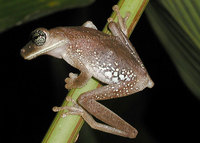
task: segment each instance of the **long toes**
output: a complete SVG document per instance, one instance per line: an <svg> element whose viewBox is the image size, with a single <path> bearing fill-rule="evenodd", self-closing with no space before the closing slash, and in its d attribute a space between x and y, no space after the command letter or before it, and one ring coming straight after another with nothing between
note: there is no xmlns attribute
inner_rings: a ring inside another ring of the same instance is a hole
<svg viewBox="0 0 200 143"><path fill-rule="evenodd" d="M55 106L51 109L55 112L56 112L60 111L60 107Z"/></svg>
<svg viewBox="0 0 200 143"><path fill-rule="evenodd" d="M66 99L66 101L71 102L74 104L78 104L77 103L74 99L73 100L71 96L67 96Z"/></svg>
<svg viewBox="0 0 200 143"><path fill-rule="evenodd" d="M130 12L126 12L126 14L124 18L124 23L126 23L129 18L131 13Z"/></svg>
<svg viewBox="0 0 200 143"><path fill-rule="evenodd" d="M74 79L68 78L66 78L65 81L66 82L65 87L67 89L71 89L75 87L73 87Z"/></svg>
<svg viewBox="0 0 200 143"><path fill-rule="evenodd" d="M66 85L65 83L65 88L68 89L72 89L73 88L72 85L71 85L67 83Z"/></svg>
<svg viewBox="0 0 200 143"><path fill-rule="evenodd" d="M111 17L107 19L107 21L108 23L113 22L113 17L112 19Z"/></svg>
<svg viewBox="0 0 200 143"><path fill-rule="evenodd" d="M114 11L118 13L119 12L119 8L118 5L115 5L112 7L113 11Z"/></svg>
<svg viewBox="0 0 200 143"><path fill-rule="evenodd" d="M69 83L71 79L70 78L66 78L65 81L67 83Z"/></svg>
<svg viewBox="0 0 200 143"><path fill-rule="evenodd" d="M67 113L68 112L64 113L60 116L63 118L64 118L69 114Z"/></svg>

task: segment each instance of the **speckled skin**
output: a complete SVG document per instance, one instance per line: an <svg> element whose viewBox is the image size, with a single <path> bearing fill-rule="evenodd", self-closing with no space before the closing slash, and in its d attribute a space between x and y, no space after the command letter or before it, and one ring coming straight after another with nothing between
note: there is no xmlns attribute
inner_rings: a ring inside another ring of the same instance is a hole
<svg viewBox="0 0 200 143"><path fill-rule="evenodd" d="M118 83L120 81L125 81L136 80L136 76L140 76L143 78L147 73L144 67L139 59L135 59L131 53L127 49L121 47L127 46L122 43L118 37L108 35L94 29L83 27L70 27L66 28L58 28L50 30L49 32L59 31L59 34L66 37L71 43L67 43L66 50L67 55L62 57L73 66L79 69L83 72L85 72L81 70L82 67L87 69L92 76L105 83L108 84ZM59 36L61 35L56 35Z"/></svg>
<svg viewBox="0 0 200 143"><path fill-rule="evenodd" d="M75 88L79 88L85 85L90 78L94 77L107 85L82 94L78 99L78 103L73 107L57 107L53 109L56 111L67 109L71 111L66 114L77 114L82 116L90 126L96 129L118 135L131 138L135 138L138 131L106 107L97 102L97 100L104 100L126 96L142 90L147 87L151 88L154 84L150 78L136 51L129 41L120 25L112 21L110 21L108 26L113 35L107 35L100 31L96 30L95 26L90 21L83 26L77 27L59 27L49 30L42 28L41 29L47 36L45 44L41 46L36 46L33 42L29 42L21 52L22 56L26 59L31 59L40 55L45 54L64 59L68 63L81 71L79 76L70 72L69 78L65 78L67 89ZM91 114L108 125L98 123L94 121L90 114Z"/></svg>

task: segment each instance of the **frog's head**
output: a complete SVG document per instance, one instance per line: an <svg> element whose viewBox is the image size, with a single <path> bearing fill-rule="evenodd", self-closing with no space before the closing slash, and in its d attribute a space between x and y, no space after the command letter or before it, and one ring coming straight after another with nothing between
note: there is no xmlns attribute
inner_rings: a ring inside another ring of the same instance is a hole
<svg viewBox="0 0 200 143"><path fill-rule="evenodd" d="M45 54L63 44L62 40L55 38L54 31L53 32L46 30L48 29L42 28L38 28L31 32L31 39L21 50L21 54L24 59L30 60L38 56Z"/></svg>

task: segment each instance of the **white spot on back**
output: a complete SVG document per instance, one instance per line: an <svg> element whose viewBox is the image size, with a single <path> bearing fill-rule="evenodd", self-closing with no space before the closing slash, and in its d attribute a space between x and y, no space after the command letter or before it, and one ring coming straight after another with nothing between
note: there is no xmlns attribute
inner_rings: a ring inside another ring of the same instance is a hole
<svg viewBox="0 0 200 143"><path fill-rule="evenodd" d="M112 73L108 71L106 73L105 71L105 76L109 78L110 78L112 77Z"/></svg>
<svg viewBox="0 0 200 143"><path fill-rule="evenodd" d="M123 80L125 79L124 75L120 74L119 77L122 81Z"/></svg>
<svg viewBox="0 0 200 143"><path fill-rule="evenodd" d="M118 72L114 72L114 74L112 75L117 76L118 74Z"/></svg>
<svg viewBox="0 0 200 143"><path fill-rule="evenodd" d="M118 81L118 77L113 77L112 80L113 82L117 83Z"/></svg>

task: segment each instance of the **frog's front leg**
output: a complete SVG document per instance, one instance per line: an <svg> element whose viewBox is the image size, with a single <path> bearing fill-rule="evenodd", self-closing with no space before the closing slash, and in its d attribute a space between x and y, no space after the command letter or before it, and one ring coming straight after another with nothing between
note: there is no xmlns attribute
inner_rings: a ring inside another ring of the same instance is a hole
<svg viewBox="0 0 200 143"><path fill-rule="evenodd" d="M73 73L70 73L68 78L65 79L66 84L65 87L65 88L69 89L76 88L80 88L87 84L88 80L92 77L92 73L91 75L90 73L84 65L82 66L78 66L77 68L82 72L78 75Z"/></svg>
<svg viewBox="0 0 200 143"><path fill-rule="evenodd" d="M65 87L65 88L69 89L76 88L80 88L84 86L84 84L85 86L87 82L91 77L91 75L89 74L84 73L86 72L81 72L80 75L74 74L75 73L70 73L68 78L65 79L66 84Z"/></svg>

